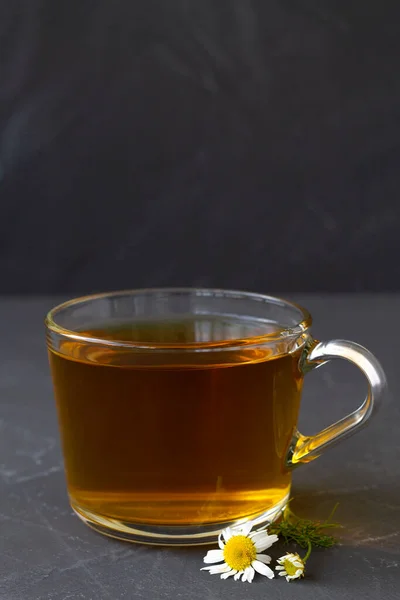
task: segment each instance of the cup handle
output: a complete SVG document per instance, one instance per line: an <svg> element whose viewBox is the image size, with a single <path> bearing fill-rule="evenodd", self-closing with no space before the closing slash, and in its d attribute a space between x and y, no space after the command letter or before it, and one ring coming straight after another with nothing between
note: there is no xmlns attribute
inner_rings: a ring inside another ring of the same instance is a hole
<svg viewBox="0 0 400 600"><path fill-rule="evenodd" d="M387 385L385 373L377 359L365 348L354 342L343 340L333 340L325 342L317 342L312 340L307 343L302 357L300 366L305 374L314 369L333 359L342 358L358 366L368 380L368 392L364 401L357 410L313 436L304 436L296 431L289 451L288 466L293 467L312 461L328 448L356 432L360 427L364 426L378 406L385 392Z"/></svg>

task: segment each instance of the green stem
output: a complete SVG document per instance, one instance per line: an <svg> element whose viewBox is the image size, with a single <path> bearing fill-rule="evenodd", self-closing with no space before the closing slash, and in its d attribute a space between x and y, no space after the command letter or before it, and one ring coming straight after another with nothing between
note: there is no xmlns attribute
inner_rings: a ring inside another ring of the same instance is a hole
<svg viewBox="0 0 400 600"><path fill-rule="evenodd" d="M329 524L329 523L333 517L339 505L339 503L336 503L327 519L326 520L324 524L325 528L327 526L333 526ZM335 526L335 524L332 525Z"/></svg>
<svg viewBox="0 0 400 600"><path fill-rule="evenodd" d="M304 564L305 564L309 557L311 553L312 549L312 545L310 541L308 539L307 543L308 547L307 552L303 559L302 559Z"/></svg>

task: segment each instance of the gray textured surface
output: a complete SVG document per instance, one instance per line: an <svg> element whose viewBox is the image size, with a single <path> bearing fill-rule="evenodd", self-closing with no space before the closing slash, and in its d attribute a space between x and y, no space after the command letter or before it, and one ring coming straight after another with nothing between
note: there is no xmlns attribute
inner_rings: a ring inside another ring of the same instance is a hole
<svg viewBox="0 0 400 600"><path fill-rule="evenodd" d="M295 0L114 0L70 0L65 4L52 0L0 1L0 254L0 293L63 293L155 285L192 285L296 291L368 291L399 290L399 263L393 257L400 255L398 192L400 185L400 116L399 37L400 3L393 0Z"/></svg>
<svg viewBox="0 0 400 600"><path fill-rule="evenodd" d="M0 302L0 485L0 600L72 600L167 599L220 600L231 598L235 600L353 598L394 600L400 597L400 496L399 492L400 454L399 432L400 418L397 345L400 329L398 317L400 296L298 297L314 314L314 334L320 338L347 337L368 346L383 362L392 392L368 428L314 462L296 471L293 492L297 511L310 518L327 515L335 502L341 502L336 517L344 524L340 546L332 550L315 552L309 561L309 578L290 585L282 580L267 581L259 576L252 585L227 581L200 571L204 549L157 549L121 543L102 537L84 526L71 512L66 496L51 383L45 350L42 316L55 301L49 298L29 301L8 299ZM362 378L355 369L337 362L307 376L301 416L301 430L310 433L356 407L364 391Z"/></svg>

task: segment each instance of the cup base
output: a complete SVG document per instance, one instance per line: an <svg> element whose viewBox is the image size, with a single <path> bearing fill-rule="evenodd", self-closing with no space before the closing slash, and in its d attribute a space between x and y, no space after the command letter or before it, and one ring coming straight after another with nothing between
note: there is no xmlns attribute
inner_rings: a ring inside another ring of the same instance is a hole
<svg viewBox="0 0 400 600"><path fill-rule="evenodd" d="M267 511L260 514L250 515L239 520L225 522L217 524L208 524L193 526L177 526L137 524L119 520L93 513L71 501L71 505L74 511L83 522L96 531L102 534L119 540L153 545L174 546L184 546L205 545L214 543L221 530L229 526L234 527L252 520L254 527L260 528L274 521L285 508L290 496L286 495L281 501Z"/></svg>

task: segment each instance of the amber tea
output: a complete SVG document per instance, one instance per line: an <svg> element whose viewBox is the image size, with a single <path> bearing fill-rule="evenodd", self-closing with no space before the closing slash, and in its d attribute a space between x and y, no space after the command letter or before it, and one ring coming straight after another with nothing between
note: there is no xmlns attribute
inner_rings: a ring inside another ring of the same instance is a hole
<svg viewBox="0 0 400 600"><path fill-rule="evenodd" d="M218 289L164 288L105 293L75 299L53 308L46 317L47 341L58 410L68 488L72 507L85 522L99 532L122 539L157 544L194 544L214 542L221 529L250 521L253 528L266 525L286 507L290 491L292 466L307 463L366 423L386 389L386 377L378 361L369 351L353 342L342 340L318 342L311 336L311 317L307 310L291 302L259 294ZM345 359L360 368L368 382L368 394L358 409L313 436L300 435L296 427L304 374L336 357Z"/></svg>
<svg viewBox="0 0 400 600"><path fill-rule="evenodd" d="M221 339L233 339L280 330L277 324L261 324L237 317L192 315L178 320L158 320L142 322L125 322L78 332L80 336L120 342L114 345L86 344L79 339L63 341L58 351L49 350L60 422L69 492L72 505L82 516L99 515L110 520L147 524L186 525L222 523L262 513L284 501L289 492L290 480L286 459L298 417L302 377L299 367L300 350L279 354L268 348L240 345L228 349L212 348ZM180 345L201 341L202 347L188 357L183 351L159 352L151 350L153 344ZM149 344L135 353L129 352L121 343L140 342Z"/></svg>

